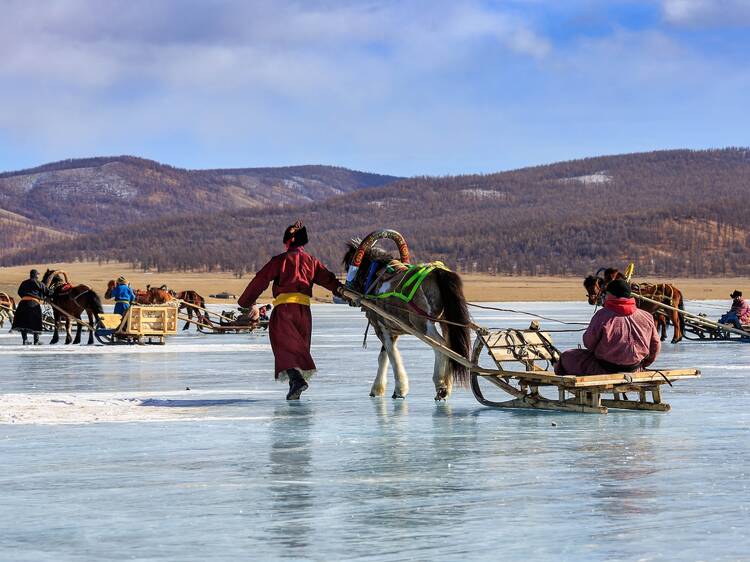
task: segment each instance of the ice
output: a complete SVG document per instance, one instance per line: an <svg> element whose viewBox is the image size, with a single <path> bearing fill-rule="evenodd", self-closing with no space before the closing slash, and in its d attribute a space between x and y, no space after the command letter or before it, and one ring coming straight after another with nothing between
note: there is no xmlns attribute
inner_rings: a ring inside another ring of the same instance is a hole
<svg viewBox="0 0 750 562"><path fill-rule="evenodd" d="M606 416L482 408L467 391L457 391L446 404L433 402L432 351L411 337L400 343L412 389L407 400L369 399L379 345L372 332L362 350L365 323L359 311L343 305L315 305L313 346L319 373L299 403L286 403L284 386L272 381L273 360L266 335L176 335L164 346L20 346L18 335L0 337L0 560L350 560L462 559L597 560L747 559L750 543L745 529L750 513L748 470L750 463L750 343L666 343L657 366L700 367L704 375L700 380L679 382L663 391L672 413L612 412ZM585 303L501 303L502 308L521 309L572 322L586 322L593 310ZM526 327L533 318L506 312L473 310L476 322L485 326ZM688 303L688 308L717 317L728 303ZM561 349L578 344L581 332L553 333ZM541 321L543 329L577 329L581 327Z"/></svg>

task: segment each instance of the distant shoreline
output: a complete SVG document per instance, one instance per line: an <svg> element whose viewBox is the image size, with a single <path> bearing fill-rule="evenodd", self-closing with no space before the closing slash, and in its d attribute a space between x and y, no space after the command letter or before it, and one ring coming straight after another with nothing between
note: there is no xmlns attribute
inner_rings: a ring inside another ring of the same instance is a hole
<svg viewBox="0 0 750 562"><path fill-rule="evenodd" d="M212 299L208 295L226 292L239 296L252 277L250 273L239 279L229 272L145 272L132 268L127 264L112 263L99 265L95 262L54 264L68 273L72 282L87 284L103 295L108 280L124 275L135 289L148 285L157 286L164 284L176 290L194 289L207 298L207 302L234 304L236 299ZM476 302L505 301L585 301L585 291L582 285L583 277L515 276L480 274L463 274L464 288L468 300ZM735 289L750 293L750 277L714 278L661 278L646 277L635 279L641 281L673 283L683 291L687 300L729 300L729 294ZM30 265L0 268L0 290L15 296L18 285L28 276L28 272L33 266L43 272L47 266ZM325 289L316 288L315 296L324 301L330 301L331 295ZM264 296L264 300L270 300L270 290Z"/></svg>

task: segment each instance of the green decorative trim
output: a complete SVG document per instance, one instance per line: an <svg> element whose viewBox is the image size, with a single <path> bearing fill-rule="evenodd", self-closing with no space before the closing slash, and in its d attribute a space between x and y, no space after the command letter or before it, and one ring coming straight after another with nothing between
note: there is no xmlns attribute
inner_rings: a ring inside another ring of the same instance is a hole
<svg viewBox="0 0 750 562"><path fill-rule="evenodd" d="M432 263L416 265L410 265L404 275L401 279L395 290L373 295L369 294L364 297L368 299L376 299L397 298L406 303L410 303L419 288L429 274L436 269L441 269L446 271L450 271L442 262L438 261Z"/></svg>

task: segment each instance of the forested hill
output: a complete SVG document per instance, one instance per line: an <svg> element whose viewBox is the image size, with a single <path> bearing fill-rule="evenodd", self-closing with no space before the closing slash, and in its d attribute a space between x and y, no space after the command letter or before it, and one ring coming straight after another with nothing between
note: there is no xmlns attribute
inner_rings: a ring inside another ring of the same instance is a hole
<svg viewBox="0 0 750 562"><path fill-rule="evenodd" d="M167 269L222 268L240 273L256 269L271 255L280 251L282 228L299 217L308 222L311 240L310 249L332 267L338 267L345 239L387 226L403 232L419 260L441 259L461 271L485 271L522 274L585 274L601 266L635 260L639 274L702 275L750 274L750 149L728 149L707 151L680 150L591 158L494 174L435 178L414 178L334 197L316 204L270 209L257 214L243 210L154 220L72 240L41 245L32 252L21 252L5 257L5 264L80 259L105 259L129 261L147 267Z"/></svg>
<svg viewBox="0 0 750 562"><path fill-rule="evenodd" d="M321 200L362 188L384 185L397 177L365 173L332 166L308 166L205 170L184 170L144 159L126 156L61 161L31 169L0 174L0 209L32 220L36 225L68 232L90 232L156 218L181 214L198 214L245 208L262 208L272 205L293 205Z"/></svg>

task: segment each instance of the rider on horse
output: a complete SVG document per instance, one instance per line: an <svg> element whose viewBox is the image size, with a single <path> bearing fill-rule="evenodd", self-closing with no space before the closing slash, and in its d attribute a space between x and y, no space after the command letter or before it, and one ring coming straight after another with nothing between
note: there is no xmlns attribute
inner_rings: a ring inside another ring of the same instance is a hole
<svg viewBox="0 0 750 562"><path fill-rule="evenodd" d="M336 294L340 292L343 286L332 273L317 259L303 250L308 240L306 227L298 221L286 229L283 239L287 251L272 258L255 276L238 300L239 306L249 308L253 306L263 291L272 283L274 306L269 325L270 340L275 359L275 376L278 381L288 379L290 388L286 400L297 400L302 392L308 388L307 381L315 374L316 367L310 352L312 321L310 306L313 284L320 285Z"/></svg>

